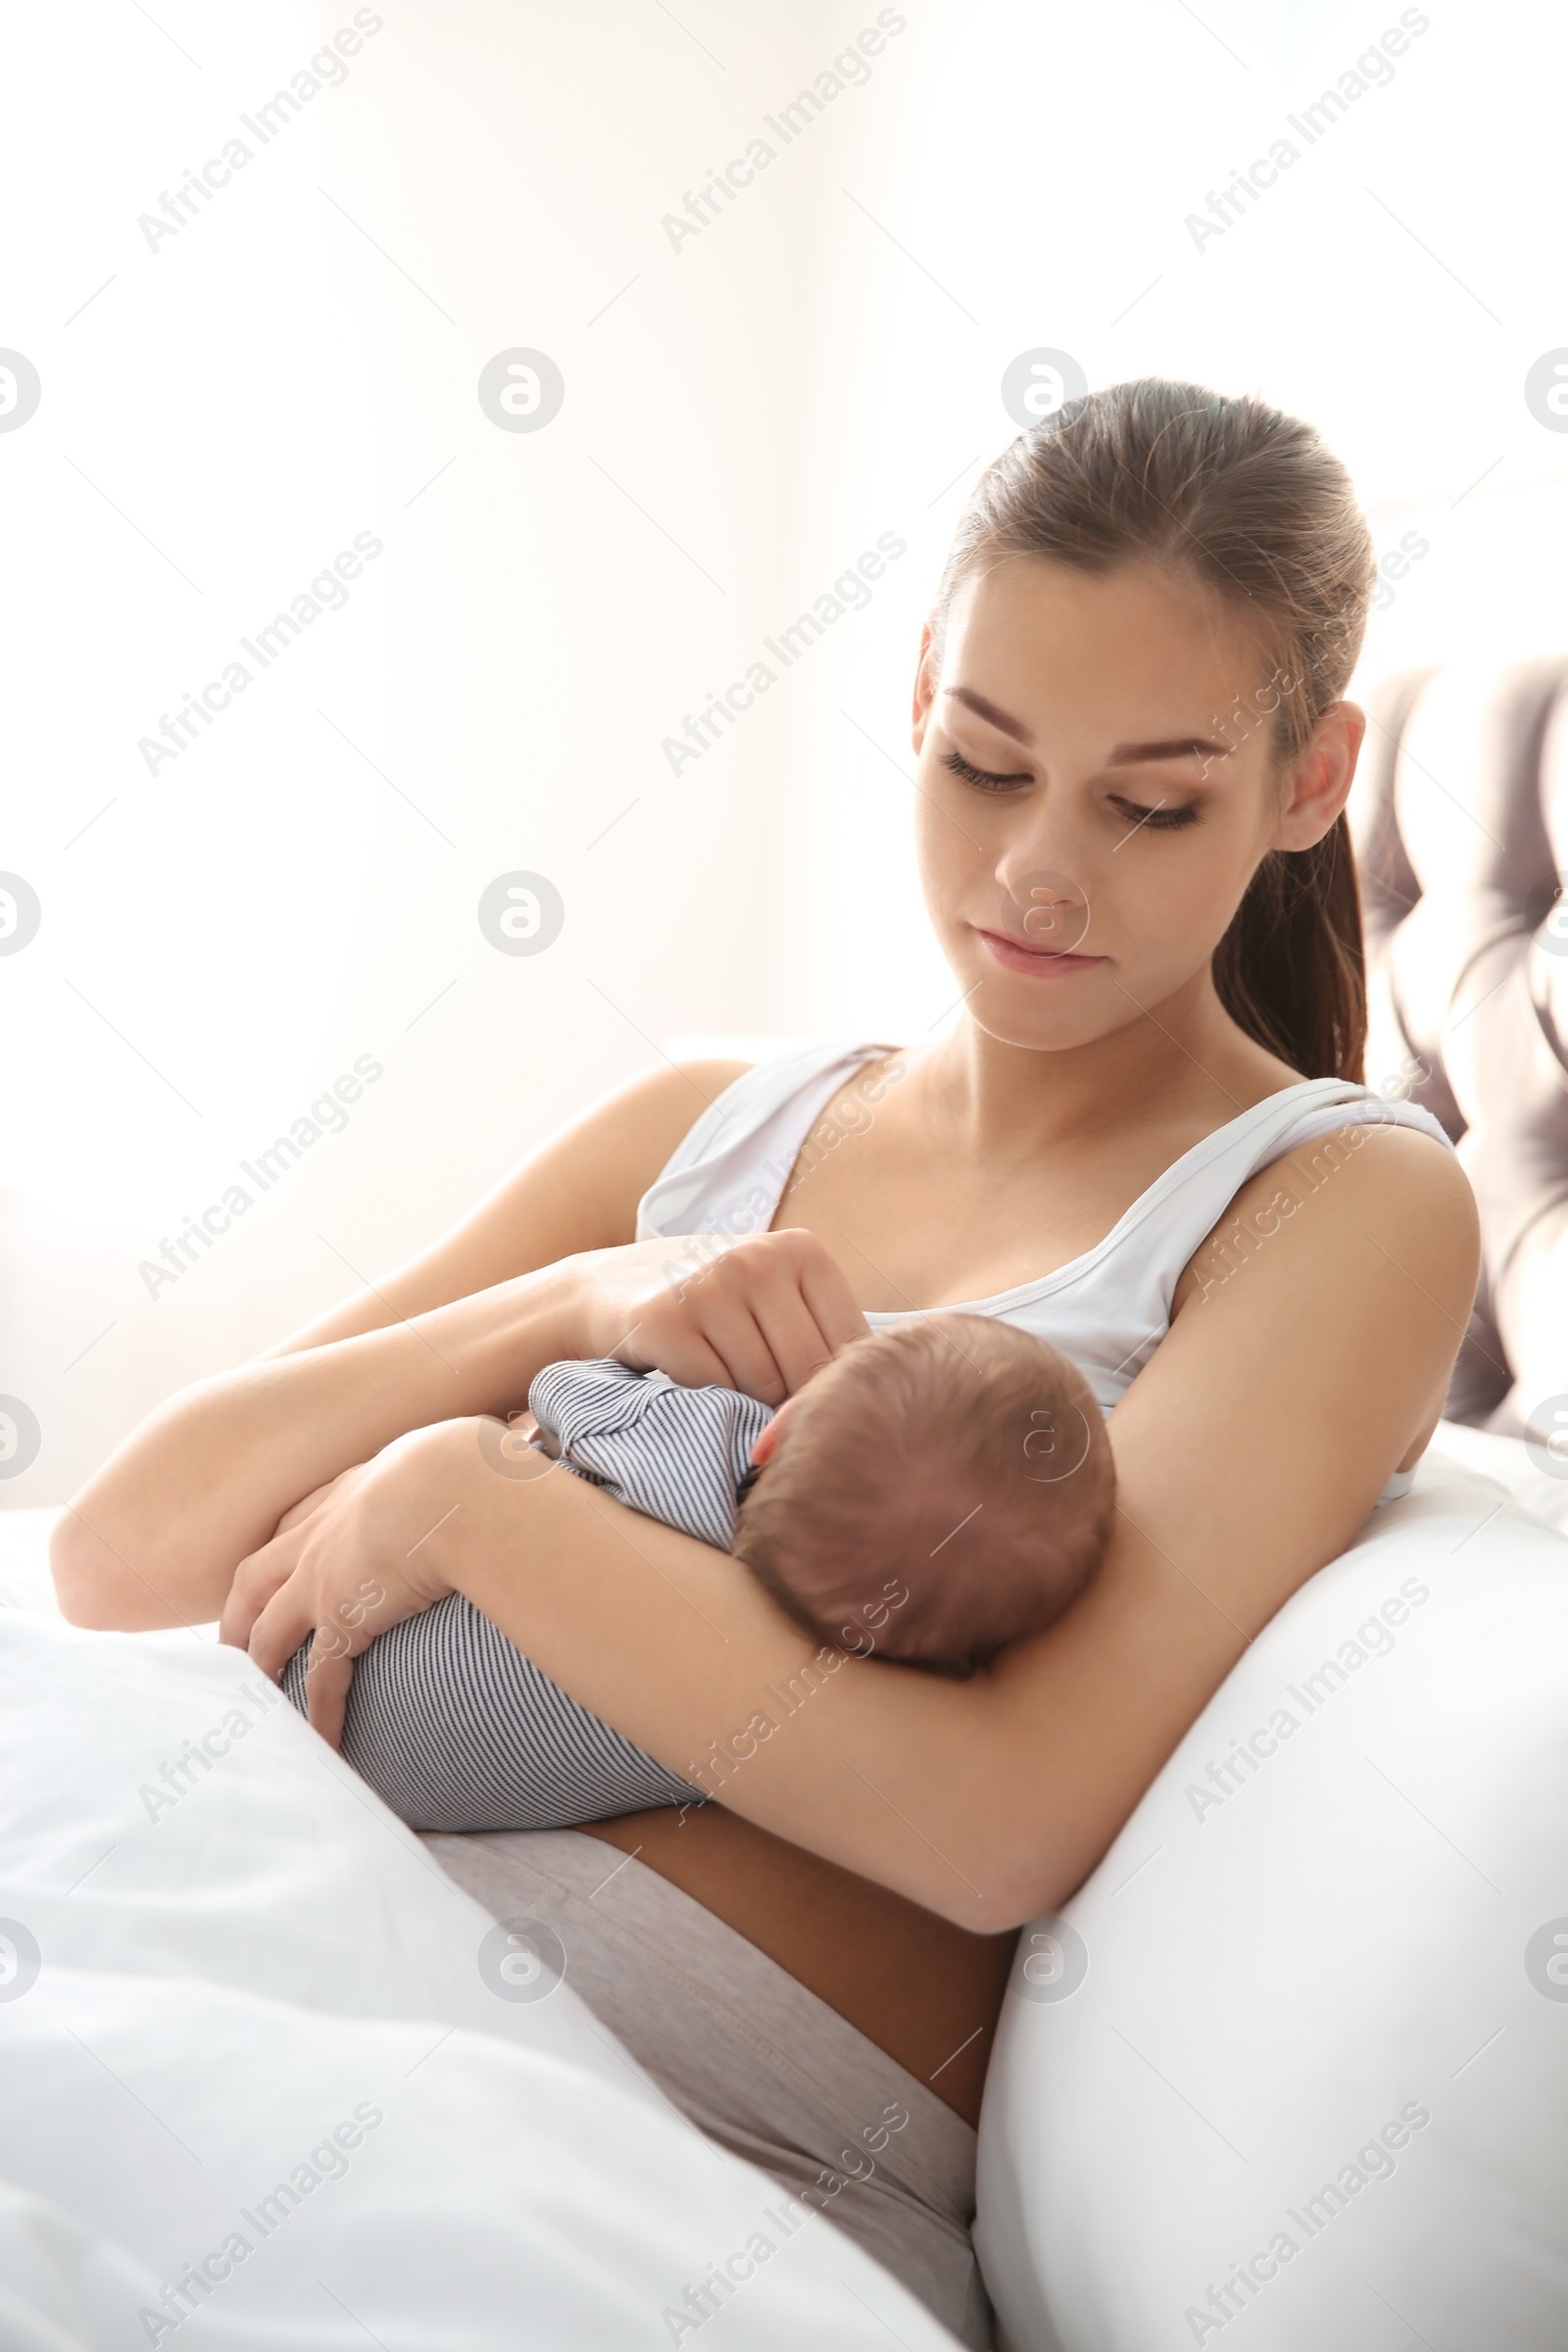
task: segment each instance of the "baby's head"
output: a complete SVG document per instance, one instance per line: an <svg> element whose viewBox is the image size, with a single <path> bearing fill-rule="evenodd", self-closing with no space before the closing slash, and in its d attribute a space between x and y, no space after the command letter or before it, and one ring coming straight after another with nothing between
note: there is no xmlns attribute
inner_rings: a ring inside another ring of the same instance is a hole
<svg viewBox="0 0 1568 2352"><path fill-rule="evenodd" d="M781 1408L753 1450L760 1468L745 1485L732 1548L798 1622L822 1642L959 1676L973 1671L1007 1642L1050 1625L1081 1591L1102 1556L1114 1505L1114 1467L1102 1414L1082 1375L1055 1348L1006 1323L968 1314L937 1313L888 1327L851 1345Z"/></svg>

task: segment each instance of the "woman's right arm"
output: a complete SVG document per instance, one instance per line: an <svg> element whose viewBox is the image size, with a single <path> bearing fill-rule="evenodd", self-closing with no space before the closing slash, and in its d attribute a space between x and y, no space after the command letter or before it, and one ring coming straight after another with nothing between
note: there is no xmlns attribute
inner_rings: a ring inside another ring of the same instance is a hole
<svg viewBox="0 0 1568 2352"><path fill-rule="evenodd" d="M706 1105L747 1066L714 1061L673 1065L625 1088L555 1138L433 1249L264 1356L188 1388L152 1413L69 1505L56 1529L51 1559L63 1612L76 1623L134 1629L216 1618L238 1561L266 1542L290 1506L408 1431L463 1414L503 1412L522 1400L543 1364L574 1350L567 1307L572 1258L631 1241L637 1202Z"/></svg>

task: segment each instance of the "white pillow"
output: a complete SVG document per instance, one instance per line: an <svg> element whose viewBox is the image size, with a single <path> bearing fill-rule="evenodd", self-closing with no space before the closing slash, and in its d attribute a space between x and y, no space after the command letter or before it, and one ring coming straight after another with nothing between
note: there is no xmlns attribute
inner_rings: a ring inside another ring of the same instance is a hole
<svg viewBox="0 0 1568 2352"><path fill-rule="evenodd" d="M7 2352L103 2352L189 2341L217 2352L432 2352L518 2343L564 2352L715 2341L788 2349L810 2342L932 2352L954 2340L855 2244L678 2117L570 1988L529 1949L497 1951L506 1936L234 1652L184 1637L90 1635L47 1619L0 1612L0 2342Z"/></svg>
<svg viewBox="0 0 1568 2352"><path fill-rule="evenodd" d="M1430 1457L1410 1497L1375 1510L1352 1549L1314 1578L1253 1643L1065 1914L1024 1931L990 2076L980 2136L980 2258L1010 2352L1147 2352L1199 2344L1250 2352L1412 2352L1469 2345L1556 2352L1568 2341L1568 1541L1522 1514L1491 1482Z"/></svg>

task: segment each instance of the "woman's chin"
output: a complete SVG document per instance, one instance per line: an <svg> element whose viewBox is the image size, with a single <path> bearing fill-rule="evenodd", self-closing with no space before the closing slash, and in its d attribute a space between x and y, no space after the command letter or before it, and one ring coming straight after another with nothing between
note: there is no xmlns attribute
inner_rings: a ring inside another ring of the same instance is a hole
<svg viewBox="0 0 1568 2352"><path fill-rule="evenodd" d="M1130 1008L1120 990L1106 990L1102 981L1091 999L1075 991L1073 999L1047 993L1049 987L1027 981L1008 985L994 974L978 976L965 998L965 1008L973 1025L1000 1045L1039 1052L1066 1051L1091 1045L1124 1024Z"/></svg>

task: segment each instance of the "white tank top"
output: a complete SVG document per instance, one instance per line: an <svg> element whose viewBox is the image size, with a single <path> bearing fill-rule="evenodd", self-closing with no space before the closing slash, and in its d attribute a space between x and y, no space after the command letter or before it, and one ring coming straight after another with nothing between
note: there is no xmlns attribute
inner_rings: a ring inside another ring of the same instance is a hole
<svg viewBox="0 0 1568 2352"><path fill-rule="evenodd" d="M1168 1331L1173 1292L1187 1264L1244 1184L1257 1171L1300 1146L1346 1126L1372 1123L1410 1125L1453 1149L1437 1118L1411 1102L1384 1098L1353 1082L1325 1079L1298 1082L1259 1102L1184 1152L1138 1198L1098 1245L1054 1271L991 1298L933 1309L870 1311L865 1318L873 1330L927 1312L954 1311L998 1317L1051 1341L1078 1365L1103 1412L1108 1413ZM785 1184L820 1114L860 1066L899 1049L882 1044L812 1044L755 1067L728 1087L694 1125L638 1205L637 1239L768 1231ZM1414 1469L1394 1473L1379 1501L1409 1492ZM834 1149L836 1130L817 1140Z"/></svg>

